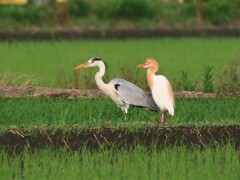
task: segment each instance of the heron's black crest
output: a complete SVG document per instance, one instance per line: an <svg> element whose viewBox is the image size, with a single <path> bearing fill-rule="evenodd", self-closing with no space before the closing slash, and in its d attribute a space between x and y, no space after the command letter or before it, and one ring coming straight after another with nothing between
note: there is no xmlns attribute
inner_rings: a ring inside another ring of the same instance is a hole
<svg viewBox="0 0 240 180"><path fill-rule="evenodd" d="M98 57L95 57L91 59L93 62L102 60L102 59Z"/></svg>
<svg viewBox="0 0 240 180"><path fill-rule="evenodd" d="M118 89L120 85L121 84L115 84L114 86L117 91Z"/></svg>

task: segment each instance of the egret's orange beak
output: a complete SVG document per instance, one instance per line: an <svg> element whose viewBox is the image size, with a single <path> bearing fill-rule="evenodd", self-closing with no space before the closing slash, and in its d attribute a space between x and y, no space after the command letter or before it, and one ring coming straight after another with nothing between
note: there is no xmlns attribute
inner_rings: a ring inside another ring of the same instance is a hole
<svg viewBox="0 0 240 180"><path fill-rule="evenodd" d="M82 64L73 68L73 70L75 70L87 67L89 64L87 63L83 64Z"/></svg>

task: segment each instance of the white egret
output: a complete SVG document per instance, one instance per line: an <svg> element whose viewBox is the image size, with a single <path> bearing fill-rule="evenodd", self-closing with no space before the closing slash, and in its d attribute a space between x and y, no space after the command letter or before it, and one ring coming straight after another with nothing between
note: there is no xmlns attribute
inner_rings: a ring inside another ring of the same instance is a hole
<svg viewBox="0 0 240 180"><path fill-rule="evenodd" d="M161 110L162 112L162 117L159 121L161 122L159 123L165 123L167 119L166 118L166 112L168 109L169 114L173 116L174 114L174 105L175 107L174 95L171 84L169 82L165 76L161 75L155 75L155 74L158 70L158 63L156 60L148 58L144 64L140 64L136 67L139 67L148 68L147 73L147 81L148 85L151 90L153 98L155 102Z"/></svg>

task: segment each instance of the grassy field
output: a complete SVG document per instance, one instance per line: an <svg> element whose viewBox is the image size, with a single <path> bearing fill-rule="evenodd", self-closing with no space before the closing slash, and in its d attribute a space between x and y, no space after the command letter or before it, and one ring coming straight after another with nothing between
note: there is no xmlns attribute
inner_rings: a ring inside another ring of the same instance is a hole
<svg viewBox="0 0 240 180"><path fill-rule="evenodd" d="M96 126L98 127L104 124L109 124L113 126L119 126L138 127L138 125L155 125L157 120L161 117L161 112L153 112L138 108L131 108L125 120L121 109L116 106L114 102L107 98L91 99L81 99L69 100L62 98L63 99L31 98L2 98L0 100L0 128L15 127L26 127L50 125L54 127L68 127L72 125L77 124L84 127L90 125ZM192 124L215 123L223 124L240 123L240 101L238 97L226 98L212 99L176 99L176 107L175 116L173 117L167 116L171 120L173 125L182 124Z"/></svg>
<svg viewBox="0 0 240 180"><path fill-rule="evenodd" d="M229 144L223 147L219 147L215 149L208 147L203 150L195 149L188 149L184 147L169 148L165 148L161 150L157 150L154 146L151 150L141 146L128 150L118 150L113 148L109 149L103 149L97 152L90 152L86 150L79 152L73 152L65 149L55 150L46 149L33 151L26 150L20 155L15 154L9 155L3 150L0 151L0 160L1 164L0 169L0 178L5 179L89 179L171 179L239 179L240 175L239 168L240 168L239 153Z"/></svg>
<svg viewBox="0 0 240 180"><path fill-rule="evenodd" d="M125 77L125 73L122 69L120 73L119 67L126 67L126 72L132 71L133 77L136 73L136 65L143 62L149 57L156 58L160 64L160 73L165 75L169 78L171 82L175 79L179 79L182 71L188 72L189 76L197 79L201 78L202 71L205 65L213 66L215 71L224 66L230 61L234 59L240 59L240 51L239 53L240 42L238 38L180 38L176 39L166 38L160 39L126 40L78 41L64 41L42 42L0 42L0 73L11 72L15 73L33 75L41 78L40 85L42 86L55 87L59 86L72 87L73 72L72 68L77 65L84 62L90 58L96 56L100 57L105 60L109 68L107 71L108 76L106 80L116 77ZM139 78L145 79L145 70L140 71ZM89 71L89 69L83 71L86 75ZM82 76L83 79L87 77Z"/></svg>
<svg viewBox="0 0 240 180"><path fill-rule="evenodd" d="M19 150L23 147L41 147L47 144L54 146L46 137L51 138L56 145L66 139L71 147L79 147L79 138L77 133L71 136L77 139L68 139L68 134L58 134L51 129L47 131L49 126L56 128L62 128L67 131L76 124L81 128L92 126L125 127L130 130L139 127L148 127L155 126L157 121L161 116L161 112L152 112L137 108L131 108L126 120L121 110L109 98L98 98L92 99L84 98L71 100L64 98L55 99L42 97L32 98L28 97L14 98L8 98L0 97L0 129L1 133L0 144L6 144L0 148L0 179L7 179L142 179L232 179L239 179L240 175L239 170L240 166L239 151L234 148L234 144L222 145L220 141L222 136L221 132L226 134L224 143L228 137L224 130L216 128L208 135L207 130L203 130L199 142L198 130L186 129L181 132L181 125L173 136L180 140L178 135L186 135L188 142L202 145L205 149L187 148L183 146L160 149L156 149L154 145L148 149L137 144L131 149L126 150L114 148L115 136L121 142L121 134L115 134L113 143L110 149L101 149L93 152L85 149L80 152L63 149L52 150L51 148L34 150L26 149L20 154L9 154L13 149L14 144ZM145 71L141 70L137 75L136 65L145 61L148 56L158 59L160 66L160 72L164 74L172 81L181 77L181 71L187 72L189 76L197 79L201 77L205 65L213 66L215 72L222 68L231 60L240 59L239 49L240 45L239 39L227 38L213 38L209 39L189 38L174 39L164 38L163 39L90 41L16 42L0 42L0 87L3 80L8 81L6 72L13 73L13 81L16 86L21 79L33 76L42 78L38 86L59 87L72 87L74 72L71 68L95 56L99 56L105 60L109 68L105 81L117 76L127 78L129 72L143 79L141 87L145 87ZM175 117L168 116L173 125L230 124L240 124L240 97L223 97L215 99L176 99ZM46 131L42 130L42 137L23 133L24 129L31 131L31 127L36 127L41 131L42 127L46 127ZM214 148L204 146L211 137L221 147ZM80 80L89 81L89 72L94 73L96 69L92 71L85 69ZM230 128L225 131L231 134L231 138L238 143L234 128ZM102 135L86 132L86 136L94 143L94 137ZM168 141L168 137L153 136L160 142L162 138ZM139 138L143 136L148 135L148 132L139 132ZM27 144L36 142L35 146ZM128 143L136 143L130 139ZM164 134L170 136L171 132ZM125 66L126 70L121 70ZM19 130L14 128L24 128ZM61 147L66 147L64 143ZM25 77L24 74L30 75Z"/></svg>

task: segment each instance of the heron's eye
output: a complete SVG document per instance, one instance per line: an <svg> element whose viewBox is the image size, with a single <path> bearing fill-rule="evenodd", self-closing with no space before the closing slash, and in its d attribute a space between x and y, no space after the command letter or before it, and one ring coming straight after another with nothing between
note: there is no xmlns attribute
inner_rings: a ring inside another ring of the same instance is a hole
<svg viewBox="0 0 240 180"><path fill-rule="evenodd" d="M88 63L94 63L94 61L90 60L89 59Z"/></svg>

